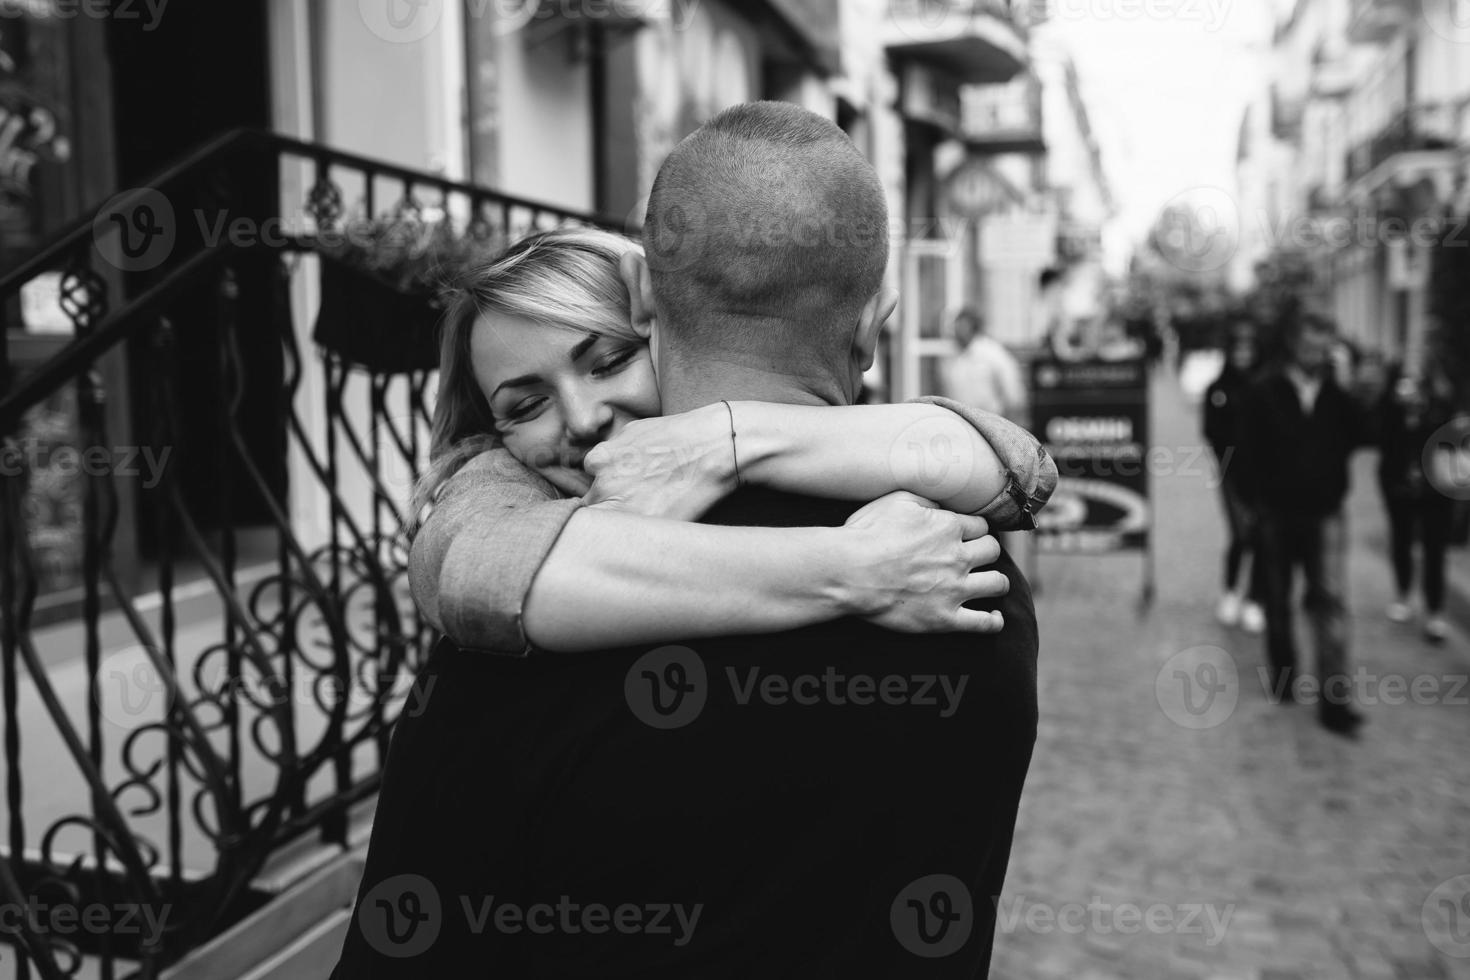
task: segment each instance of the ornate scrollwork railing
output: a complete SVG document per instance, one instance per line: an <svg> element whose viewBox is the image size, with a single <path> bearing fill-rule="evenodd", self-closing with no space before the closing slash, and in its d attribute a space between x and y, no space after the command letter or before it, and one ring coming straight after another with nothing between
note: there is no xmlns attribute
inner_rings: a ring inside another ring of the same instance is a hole
<svg viewBox="0 0 1470 980"><path fill-rule="evenodd" d="M267 896L254 884L274 857L306 840L345 845L350 809L375 791L391 728L433 637L408 594L403 506L427 456L433 350L402 367L371 362L308 340L326 242L360 216L391 212L433 222L488 251L531 230L571 222L617 227L614 223L271 134L231 132L89 216L0 279L7 327L14 329L22 291L49 281L69 331L61 350L32 366L10 365L0 353L0 676L5 822L0 831L0 904L11 910L0 938L19 959L18 976L75 977L90 958L104 976L150 976L260 905ZM55 460L66 449L85 463L68 474ZM59 594L73 599L62 622L47 604ZM122 458L165 461L146 476Z"/></svg>

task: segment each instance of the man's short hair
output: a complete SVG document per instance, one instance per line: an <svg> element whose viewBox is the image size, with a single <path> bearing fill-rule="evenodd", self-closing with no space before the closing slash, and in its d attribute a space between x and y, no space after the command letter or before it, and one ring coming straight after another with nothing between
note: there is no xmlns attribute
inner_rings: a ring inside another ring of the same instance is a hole
<svg viewBox="0 0 1470 980"><path fill-rule="evenodd" d="M792 373L832 370L851 349L853 330L864 306L881 287L889 250L887 209L881 181L847 135L830 120L787 102L758 102L737 105L718 114L677 145L662 165L650 194L644 237L655 297L671 351L779 362Z"/></svg>

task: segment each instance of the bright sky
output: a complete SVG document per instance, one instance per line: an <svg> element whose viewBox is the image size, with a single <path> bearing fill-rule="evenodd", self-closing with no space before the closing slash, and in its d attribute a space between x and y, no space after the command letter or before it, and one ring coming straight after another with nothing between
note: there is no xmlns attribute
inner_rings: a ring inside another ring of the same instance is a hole
<svg viewBox="0 0 1470 980"><path fill-rule="evenodd" d="M1276 0L1052 0L1054 15L1047 27L1072 53L1120 211L1119 220L1131 240L1141 240L1158 212L1172 198L1199 188L1233 189L1237 141L1244 108L1265 81Z"/></svg>

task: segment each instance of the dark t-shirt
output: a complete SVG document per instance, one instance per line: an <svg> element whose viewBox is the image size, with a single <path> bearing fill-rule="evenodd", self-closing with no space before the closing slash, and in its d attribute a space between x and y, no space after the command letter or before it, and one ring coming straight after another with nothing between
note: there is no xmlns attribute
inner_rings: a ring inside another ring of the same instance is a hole
<svg viewBox="0 0 1470 980"><path fill-rule="evenodd" d="M1004 611L1006 630L997 636L897 634L853 618L784 633L515 660L464 653L443 641L420 677L424 698L406 703L387 762L358 908L335 977L448 976L651 978L984 977L1019 798L1036 734L1036 622L1029 587L1008 554L997 565L1013 582L1008 596L979 606ZM854 504L744 490L705 518L711 523L793 526L841 524Z"/></svg>

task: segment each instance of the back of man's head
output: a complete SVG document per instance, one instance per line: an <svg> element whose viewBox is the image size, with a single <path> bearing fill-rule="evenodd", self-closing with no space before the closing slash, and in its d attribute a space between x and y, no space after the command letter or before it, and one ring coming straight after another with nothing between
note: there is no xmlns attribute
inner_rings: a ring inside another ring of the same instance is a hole
<svg viewBox="0 0 1470 980"><path fill-rule="evenodd" d="M852 348L854 329L866 304L881 288L888 255L887 211L882 186L875 172L844 132L828 120L790 103L762 102L737 105L717 115L677 145L662 165L650 194L644 236L662 336L673 359L684 361L714 359L793 374L829 375L842 369Z"/></svg>

